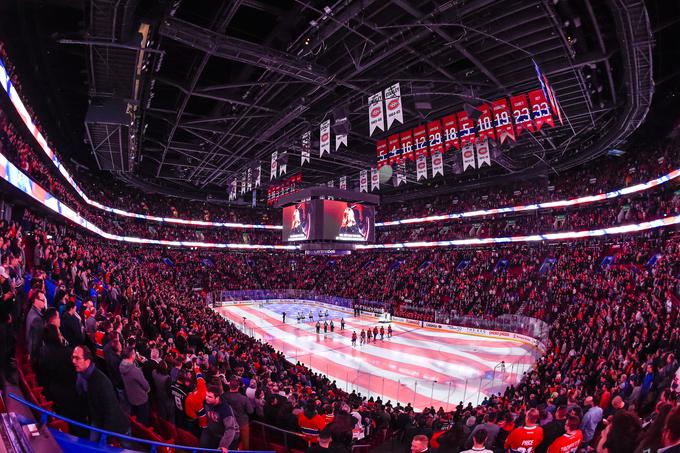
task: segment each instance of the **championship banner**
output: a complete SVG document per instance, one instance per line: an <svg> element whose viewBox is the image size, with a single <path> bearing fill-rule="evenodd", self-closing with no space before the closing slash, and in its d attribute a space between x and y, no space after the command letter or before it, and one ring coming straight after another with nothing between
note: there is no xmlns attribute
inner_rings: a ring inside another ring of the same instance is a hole
<svg viewBox="0 0 680 453"><path fill-rule="evenodd" d="M402 161L398 162L396 172L396 187L400 186L402 183L406 183L406 162L402 160Z"/></svg>
<svg viewBox="0 0 680 453"><path fill-rule="evenodd" d="M330 188L334 188L334 180L331 180L327 182L327 187Z"/></svg>
<svg viewBox="0 0 680 453"><path fill-rule="evenodd" d="M414 161L413 139L412 130L407 130L409 131L401 132L400 139L402 150L401 158L398 162L402 162L405 160L409 160Z"/></svg>
<svg viewBox="0 0 680 453"><path fill-rule="evenodd" d="M233 201L234 200L236 199L237 193L237 183L236 179L232 179L230 183L230 186L229 199Z"/></svg>
<svg viewBox="0 0 680 453"><path fill-rule="evenodd" d="M466 171L468 167L476 168L476 165L474 153L474 147L473 143L467 143L462 147L463 165L463 171Z"/></svg>
<svg viewBox="0 0 680 453"><path fill-rule="evenodd" d="M369 123L369 136L372 136L375 129L385 130L384 125L384 115L382 97L382 92L379 92L368 98Z"/></svg>
<svg viewBox="0 0 680 453"><path fill-rule="evenodd" d="M253 169L254 173L254 187L256 188L260 187L261 183L261 164L257 164Z"/></svg>
<svg viewBox="0 0 680 453"><path fill-rule="evenodd" d="M525 94L521 94L516 96L511 96L510 101L511 107L516 129L516 137L520 137L522 130L527 130L533 133L534 131L534 127L531 118L530 112Z"/></svg>
<svg viewBox="0 0 680 453"><path fill-rule="evenodd" d="M403 114L399 83L396 83L385 90L385 96L387 123L387 130L396 121L403 125Z"/></svg>
<svg viewBox="0 0 680 453"><path fill-rule="evenodd" d="M459 130L460 143L463 148L470 143L474 143L475 139L475 130L473 121L470 119L465 111L460 111L457 115Z"/></svg>
<svg viewBox="0 0 680 453"><path fill-rule="evenodd" d="M301 162L301 166L303 166L305 162L310 162L311 146L311 131L306 131L302 136L302 141Z"/></svg>
<svg viewBox="0 0 680 453"><path fill-rule="evenodd" d="M375 168L371 168L370 173L371 171L371 192L379 189L379 177L378 170Z"/></svg>
<svg viewBox="0 0 680 453"><path fill-rule="evenodd" d="M442 153L438 151L434 151L432 154L432 176L435 177L439 174L443 176L444 172L443 171L444 168L443 163Z"/></svg>
<svg viewBox="0 0 680 453"><path fill-rule="evenodd" d="M460 149L460 145L457 122L457 118L455 114L443 117L443 129L445 142L444 145L444 150L446 151L452 148Z"/></svg>
<svg viewBox="0 0 680 453"><path fill-rule="evenodd" d="M515 132L511 120L509 109L506 98L496 100L492 104L492 108L495 128L499 138L500 144L503 144L506 139L509 138L516 142Z"/></svg>
<svg viewBox="0 0 680 453"><path fill-rule="evenodd" d="M279 157L278 162L279 172L279 176L286 174L287 171L288 155L287 151L283 151Z"/></svg>
<svg viewBox="0 0 680 453"><path fill-rule="evenodd" d="M414 151L417 160L418 156L423 154L427 154L427 139L426 135L425 126L421 125L413 129Z"/></svg>
<svg viewBox="0 0 680 453"><path fill-rule="evenodd" d="M277 173L277 162L278 152L274 151L271 156L270 178L270 181L276 177Z"/></svg>
<svg viewBox="0 0 680 453"><path fill-rule="evenodd" d="M347 148L347 143L348 135L346 134L336 134L335 145L336 150L337 152L339 148L342 144L343 145Z"/></svg>
<svg viewBox="0 0 680 453"><path fill-rule="evenodd" d="M347 177L345 176L343 176L339 178L339 188L343 190L347 190Z"/></svg>
<svg viewBox="0 0 680 453"><path fill-rule="evenodd" d="M428 175L427 168L427 159L426 154L422 153L417 155L416 159L417 181L419 181L422 179L427 179Z"/></svg>
<svg viewBox="0 0 680 453"><path fill-rule="evenodd" d="M330 120L326 120L320 124L320 158L326 153L330 153Z"/></svg>
<svg viewBox="0 0 680 453"><path fill-rule="evenodd" d="M387 157L388 155L388 159L387 164L391 166L396 162L400 160L402 152L400 143L399 134L395 134L388 137L388 147L389 151Z"/></svg>
<svg viewBox="0 0 680 453"><path fill-rule="evenodd" d="M368 183L367 170L361 170L360 173L360 192L367 192L368 190Z"/></svg>
<svg viewBox="0 0 680 453"><path fill-rule="evenodd" d="M478 168L481 168L483 164L489 165L490 167L491 163L489 148L489 143L487 139L482 140L477 140L476 144Z"/></svg>
<svg viewBox="0 0 680 453"><path fill-rule="evenodd" d="M442 134L441 121L437 119L437 120L432 121L427 124L428 137L430 152L432 155L436 152L443 153L444 151L444 147L442 141Z"/></svg>
<svg viewBox="0 0 680 453"><path fill-rule="evenodd" d="M547 124L554 128L554 121L548 103L542 90L535 90L528 93L529 99L532 109L534 122L535 122L537 131L539 131L544 124Z"/></svg>
<svg viewBox="0 0 680 453"><path fill-rule="evenodd" d="M246 173L246 183L247 191L251 191L252 189L252 168L248 167Z"/></svg>
<svg viewBox="0 0 680 453"><path fill-rule="evenodd" d="M382 166L387 164L387 140L379 140L376 142L377 162L377 168L381 168Z"/></svg>
<svg viewBox="0 0 680 453"><path fill-rule="evenodd" d="M246 190L246 172L243 172L241 176L240 193L241 195L245 194Z"/></svg>
<svg viewBox="0 0 680 453"><path fill-rule="evenodd" d="M487 104L483 104L477 107L477 108L481 113L478 119L477 124L477 140L495 140L495 136L491 110L490 106Z"/></svg>

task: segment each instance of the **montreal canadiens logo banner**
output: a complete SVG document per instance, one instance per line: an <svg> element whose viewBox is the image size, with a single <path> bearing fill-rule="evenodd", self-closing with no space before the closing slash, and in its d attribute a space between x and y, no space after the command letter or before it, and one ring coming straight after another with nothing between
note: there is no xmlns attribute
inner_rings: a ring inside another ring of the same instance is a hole
<svg viewBox="0 0 680 453"><path fill-rule="evenodd" d="M368 183L367 170L361 170L360 173L360 192L367 192L368 190Z"/></svg>
<svg viewBox="0 0 680 453"><path fill-rule="evenodd" d="M343 190L347 190L347 177L345 176L343 176L339 178L339 188Z"/></svg>
<svg viewBox="0 0 680 453"><path fill-rule="evenodd" d="M533 114L533 118L536 125L536 129L540 130L543 125L547 124L554 128L554 121L548 104L543 92L541 89L532 91L528 94Z"/></svg>
<svg viewBox="0 0 680 453"><path fill-rule="evenodd" d="M413 139L412 130L407 130L409 131L402 132L400 136L400 140L401 144L402 152L399 162L402 162L407 159L413 161L414 161Z"/></svg>
<svg viewBox="0 0 680 453"><path fill-rule="evenodd" d="M387 121L387 128L388 130L395 121L403 125L403 114L399 83L396 83L385 90L385 97Z"/></svg>
<svg viewBox="0 0 680 453"><path fill-rule="evenodd" d="M320 157L323 157L324 153L330 153L330 120L325 120L327 121L322 122L320 126Z"/></svg>
<svg viewBox="0 0 680 453"><path fill-rule="evenodd" d="M484 164L489 165L490 167L491 163L489 149L489 143L487 139L482 140L477 140L476 144L477 154L477 158L479 169Z"/></svg>
<svg viewBox="0 0 680 453"><path fill-rule="evenodd" d="M512 112L516 127L516 136L519 137L524 129L525 130L534 133L534 127L531 118L531 113L524 93L516 96L511 97L510 100Z"/></svg>
<svg viewBox="0 0 680 453"><path fill-rule="evenodd" d="M237 186L237 182L234 178L230 183L229 199L232 200L236 200L237 190L236 184Z"/></svg>
<svg viewBox="0 0 680 453"><path fill-rule="evenodd" d="M454 115L450 115L443 118L444 146L444 151L448 150L452 148L460 149L460 145L458 129L457 120L455 113Z"/></svg>
<svg viewBox="0 0 680 453"><path fill-rule="evenodd" d="M387 164L387 140L379 140L376 142L377 164L378 169Z"/></svg>
<svg viewBox="0 0 680 453"><path fill-rule="evenodd" d="M277 171L277 158L278 154L277 151L274 151L271 156L270 178L270 181L276 177Z"/></svg>
<svg viewBox="0 0 680 453"><path fill-rule="evenodd" d="M495 140L494 126L493 124L491 110L490 106L486 104L482 104L476 108L481 112L477 124L477 140L483 140L487 139L491 140Z"/></svg>
<svg viewBox="0 0 680 453"><path fill-rule="evenodd" d="M369 98L368 101L369 125L369 136L373 135L373 133L376 129L385 130L384 125L384 116L382 96L382 92L379 92Z"/></svg>
<svg viewBox="0 0 680 453"><path fill-rule="evenodd" d="M302 141L301 162L301 166L303 166L305 162L310 162L311 146L311 131L308 131L302 135Z"/></svg>
<svg viewBox="0 0 680 453"><path fill-rule="evenodd" d="M427 159L426 154L422 153L417 156L416 161L417 181L428 178L427 165Z"/></svg>
<svg viewBox="0 0 680 453"><path fill-rule="evenodd" d="M516 142L515 133L513 127L509 109L506 99L502 98L497 100L492 103L492 108L495 128L501 145L505 140L509 138Z"/></svg>
<svg viewBox="0 0 680 453"><path fill-rule="evenodd" d="M462 149L463 163L463 171L467 170L468 167L476 168L476 165L474 151L474 147L473 143L469 142L464 145Z"/></svg>
<svg viewBox="0 0 680 453"><path fill-rule="evenodd" d="M378 190L379 188L379 176L378 171L375 167L370 170L371 174L371 191Z"/></svg>
<svg viewBox="0 0 680 453"><path fill-rule="evenodd" d="M438 175L443 175L444 171L442 153L438 151L434 151L432 154L432 169L433 177L436 177Z"/></svg>

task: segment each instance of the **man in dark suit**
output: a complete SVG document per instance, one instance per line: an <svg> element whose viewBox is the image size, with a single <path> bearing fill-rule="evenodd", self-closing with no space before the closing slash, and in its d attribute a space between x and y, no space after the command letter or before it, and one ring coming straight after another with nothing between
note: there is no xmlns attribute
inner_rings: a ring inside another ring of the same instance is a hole
<svg viewBox="0 0 680 453"><path fill-rule="evenodd" d="M40 291L36 291L32 296L32 305L27 315L25 324L26 332L25 330L26 345L29 355L33 359L37 359L37 355L39 350L42 345L42 337L44 326L43 312L46 306L47 300L44 292Z"/></svg>
<svg viewBox="0 0 680 453"><path fill-rule="evenodd" d="M112 383L105 374L96 368L93 362L92 353L87 347L77 346L72 353L71 360L77 373L76 388L79 393L85 396L87 404L90 423L97 428L122 434L126 434L130 432L129 418L120 409Z"/></svg>
<svg viewBox="0 0 680 453"><path fill-rule="evenodd" d="M82 325L79 317L76 312L76 303L73 301L68 301L65 312L61 315L61 323L60 330L63 336L68 342L71 347L73 347L84 344L84 337Z"/></svg>

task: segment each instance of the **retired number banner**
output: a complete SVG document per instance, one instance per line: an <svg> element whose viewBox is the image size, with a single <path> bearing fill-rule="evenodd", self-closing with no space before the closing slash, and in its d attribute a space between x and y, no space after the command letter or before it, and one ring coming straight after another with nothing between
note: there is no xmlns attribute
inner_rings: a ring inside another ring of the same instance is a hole
<svg viewBox="0 0 680 453"><path fill-rule="evenodd" d="M486 104L482 104L476 108L481 112L477 124L477 140L483 140L487 139L490 140L495 140L494 126L493 125L491 110L490 106Z"/></svg>
<svg viewBox="0 0 680 453"><path fill-rule="evenodd" d="M496 100L492 104L492 109L493 111L495 128L499 138L500 144L503 144L506 139L509 138L516 142L515 133L513 127L507 100L504 98Z"/></svg>
<svg viewBox="0 0 680 453"><path fill-rule="evenodd" d="M400 159L402 151L400 144L399 134L395 134L388 137L388 160L387 164L391 166Z"/></svg>
<svg viewBox="0 0 680 453"><path fill-rule="evenodd" d="M459 136L458 130L457 119L455 114L443 117L443 129L445 142L444 145L444 150L446 151L452 148L460 149L460 145Z"/></svg>
<svg viewBox="0 0 680 453"><path fill-rule="evenodd" d="M516 135L518 138L523 130L527 130L532 133L534 132L534 127L531 119L531 115L525 94L521 94L516 96L511 97L510 100L512 111L516 127Z"/></svg>
<svg viewBox="0 0 680 453"><path fill-rule="evenodd" d="M376 142L377 164L377 168L381 168L382 166L387 164L387 144L386 140L379 140Z"/></svg>
<svg viewBox="0 0 680 453"><path fill-rule="evenodd" d="M529 92L529 99L533 113L533 118L536 125L536 129L540 130L543 125L547 124L554 128L554 121L548 104L543 91L539 89Z"/></svg>
<svg viewBox="0 0 680 453"><path fill-rule="evenodd" d="M436 152L443 153L444 151L444 147L442 141L442 135L441 124L440 120L435 120L428 123L427 127L428 131L428 137L430 152L432 154Z"/></svg>
<svg viewBox="0 0 680 453"><path fill-rule="evenodd" d="M400 136L402 151L400 162L408 159L409 160L414 161L414 156L413 135L411 130L407 130L409 131L402 132Z"/></svg>

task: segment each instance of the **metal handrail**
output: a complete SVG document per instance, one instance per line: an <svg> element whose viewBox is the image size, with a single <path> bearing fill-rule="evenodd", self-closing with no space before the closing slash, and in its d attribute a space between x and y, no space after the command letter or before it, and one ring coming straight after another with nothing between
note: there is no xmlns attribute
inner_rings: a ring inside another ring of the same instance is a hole
<svg viewBox="0 0 680 453"><path fill-rule="evenodd" d="M99 446L106 446L106 441L108 437L112 437L137 443L145 444L149 445L152 453L156 452L158 447L164 447L182 450L189 450L192 452L200 452L221 453L222 450L172 444L159 442L138 438L101 429L76 421L47 410L28 401L12 393L8 393L8 397L32 409L37 411L41 414L40 421L40 425L46 425L49 417L64 421L71 425L95 432L100 434ZM239 451L242 453L276 453L273 451Z"/></svg>

